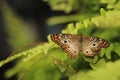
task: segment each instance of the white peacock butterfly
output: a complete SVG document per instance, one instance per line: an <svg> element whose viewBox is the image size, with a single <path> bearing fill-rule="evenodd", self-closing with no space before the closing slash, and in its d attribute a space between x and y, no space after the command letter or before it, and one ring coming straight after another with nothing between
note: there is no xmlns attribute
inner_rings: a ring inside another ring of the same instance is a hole
<svg viewBox="0 0 120 80"><path fill-rule="evenodd" d="M101 50L101 48L107 48L110 44L109 42L104 39L92 36L85 36L81 35L77 36L79 35L67 34L52 34L51 36L51 40L53 41L63 49L63 51L65 51L69 57L73 58L77 58L80 53L81 53L86 56L91 57L93 57L99 54Z"/></svg>

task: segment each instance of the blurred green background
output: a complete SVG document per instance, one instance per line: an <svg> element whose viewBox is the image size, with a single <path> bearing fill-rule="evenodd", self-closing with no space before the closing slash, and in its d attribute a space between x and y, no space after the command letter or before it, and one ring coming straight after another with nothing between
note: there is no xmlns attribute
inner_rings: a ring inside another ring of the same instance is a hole
<svg viewBox="0 0 120 80"><path fill-rule="evenodd" d="M119 80L120 78L119 70L120 64L120 37L120 0L5 0L0 1L0 54L0 58L2 67L0 67L0 80L56 80L104 80L102 79L109 80ZM109 41L111 45L107 49L102 49L100 55L97 56L91 59L81 55L76 59L74 60L70 58L61 50L59 46L55 45L49 38L49 34L53 34L54 33L68 33L80 35L80 34L100 37L105 39ZM34 43L36 42L40 42L38 45L34 46L30 43ZM11 56L10 56L13 51L17 51ZM30 46L32 47L25 49Z"/></svg>

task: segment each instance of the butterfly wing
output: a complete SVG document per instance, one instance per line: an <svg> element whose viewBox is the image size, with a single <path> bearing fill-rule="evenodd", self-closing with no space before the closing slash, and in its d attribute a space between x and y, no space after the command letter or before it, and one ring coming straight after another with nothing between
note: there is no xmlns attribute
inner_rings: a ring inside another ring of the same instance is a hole
<svg viewBox="0 0 120 80"><path fill-rule="evenodd" d="M101 49L101 48L105 48L109 46L110 44L109 42L103 39L97 37L89 36L85 36L81 35L79 36L71 34L52 34L51 37L52 41L53 41L58 45L66 52L69 57L74 58L78 57L79 53L82 52L83 54L84 55L89 57L93 57L99 54Z"/></svg>
<svg viewBox="0 0 120 80"><path fill-rule="evenodd" d="M93 57L99 54L101 49L101 48L105 48L109 46L111 44L109 42L103 39L97 37L89 36L82 36L81 40L82 38L82 52L85 56L92 57Z"/></svg>
<svg viewBox="0 0 120 80"><path fill-rule="evenodd" d="M74 58L75 58L79 55L80 51L80 45L81 45L79 41L78 36L71 34L52 34L51 37L52 42L53 41L58 45L66 52L69 57Z"/></svg>

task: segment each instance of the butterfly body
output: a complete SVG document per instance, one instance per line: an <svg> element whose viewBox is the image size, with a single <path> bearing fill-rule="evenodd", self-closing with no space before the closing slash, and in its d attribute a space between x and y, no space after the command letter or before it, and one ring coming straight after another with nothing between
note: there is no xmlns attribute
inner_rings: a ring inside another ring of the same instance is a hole
<svg viewBox="0 0 120 80"><path fill-rule="evenodd" d="M53 41L63 49L63 51L65 51L69 57L73 58L77 58L80 53L81 53L86 56L91 57L93 57L99 54L101 49L101 48L105 48L109 46L109 42L103 39L97 37L89 36L78 35L80 36L76 35L70 34L52 34L51 37L52 41Z"/></svg>

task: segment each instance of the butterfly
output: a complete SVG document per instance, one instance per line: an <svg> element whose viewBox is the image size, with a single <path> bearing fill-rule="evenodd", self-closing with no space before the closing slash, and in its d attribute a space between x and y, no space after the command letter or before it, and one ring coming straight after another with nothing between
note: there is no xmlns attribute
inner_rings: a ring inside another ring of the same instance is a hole
<svg viewBox="0 0 120 80"><path fill-rule="evenodd" d="M100 38L92 36L77 35L71 34L51 34L50 36L52 41L54 42L64 50L62 51L65 51L69 57L70 57L74 59L78 57L80 53L84 55L85 56L89 57L93 57L99 54L101 50L101 48L107 48L110 44L107 40Z"/></svg>

